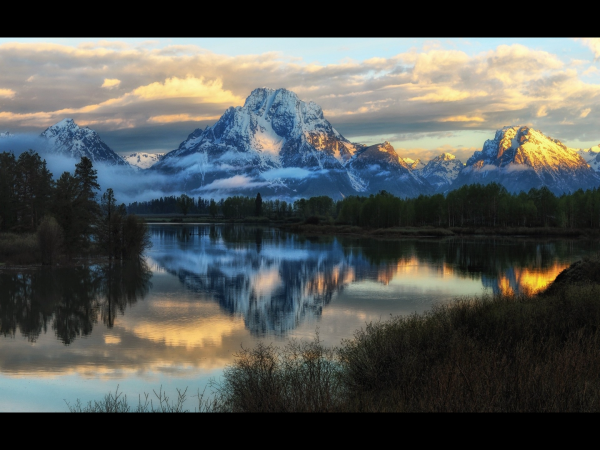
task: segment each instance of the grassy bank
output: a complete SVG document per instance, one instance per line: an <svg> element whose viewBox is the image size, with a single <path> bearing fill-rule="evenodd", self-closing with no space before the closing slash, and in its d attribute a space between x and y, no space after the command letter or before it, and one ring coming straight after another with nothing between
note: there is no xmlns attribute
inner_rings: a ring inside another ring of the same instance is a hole
<svg viewBox="0 0 600 450"><path fill-rule="evenodd" d="M317 412L335 411L348 412L581 412L600 411L600 284L592 282L600 276L600 260L592 257L573 265L559 276L555 284L545 292L535 295L508 295L457 299L450 303L437 305L425 314L397 317L383 322L371 323L337 348L326 348L316 339L312 342L291 342L284 348L262 345L236 353L234 363L225 369L222 381L213 385L213 401L202 410L217 412L275 412L294 411Z"/></svg>

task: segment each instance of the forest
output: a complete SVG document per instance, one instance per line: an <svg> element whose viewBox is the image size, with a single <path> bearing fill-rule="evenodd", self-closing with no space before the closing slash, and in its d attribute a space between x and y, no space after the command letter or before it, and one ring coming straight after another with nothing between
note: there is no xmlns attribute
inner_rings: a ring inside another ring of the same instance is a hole
<svg viewBox="0 0 600 450"><path fill-rule="evenodd" d="M130 203L127 208L130 213L143 214L202 214L229 219L241 219L260 216L273 220L296 220L311 223L323 223L358 226L365 228L410 227L430 226L439 227L541 227L574 228L600 228L600 189L581 190L557 196L546 187L533 188L527 192L511 193L498 183L466 185L445 194L421 195L415 198L400 198L384 191L368 196L351 196L337 202L326 195L288 202L281 200L263 200L258 193L256 197L234 196L217 201L200 197L194 198L187 195L164 197L145 202Z"/></svg>
<svg viewBox="0 0 600 450"><path fill-rule="evenodd" d="M16 157L13 153L6 152L0 153L0 258L15 263L25 263L40 262L44 265L54 265L60 258L69 260L77 256L107 256L111 260L139 260L142 254L150 245L146 224L135 215L127 213L125 205L118 203L111 187L99 196L100 187L97 180L97 172L89 158L83 156L72 172L64 172L56 181L45 163L36 152L30 150Z"/></svg>

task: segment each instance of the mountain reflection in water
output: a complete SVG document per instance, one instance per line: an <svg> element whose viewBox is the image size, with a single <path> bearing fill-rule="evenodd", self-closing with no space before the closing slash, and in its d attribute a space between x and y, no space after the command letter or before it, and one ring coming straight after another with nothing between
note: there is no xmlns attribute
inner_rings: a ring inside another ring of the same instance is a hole
<svg viewBox="0 0 600 450"><path fill-rule="evenodd" d="M107 328L113 328L116 314L124 314L127 307L144 298L152 287L150 280L152 274L145 262L140 264L128 262L102 265L33 269L20 272L6 271L0 274L0 333L6 337L15 337L17 330L31 342L35 342L42 332L47 333L49 328L55 332L57 338L66 345L71 344L77 337L90 335L99 318Z"/></svg>
<svg viewBox="0 0 600 450"><path fill-rule="evenodd" d="M279 229L236 225L194 225L164 226L151 226L155 246L149 258L152 265L178 277L190 292L208 294L229 315L243 318L246 327L254 336L277 335L284 336L308 317L319 317L335 295L354 282L373 281L387 287L393 279L416 285L428 282L424 274L427 270L436 272L436 278L481 280L483 286L495 293L531 291L542 289L573 261L574 241L556 241L462 238L435 240L375 240L366 238L330 237L311 238L287 233ZM453 295L461 295L460 290Z"/></svg>
<svg viewBox="0 0 600 450"><path fill-rule="evenodd" d="M354 286L363 286L359 299L366 309L377 297L407 302L419 292L435 292L435 298L472 294L474 283L494 293L534 292L542 289L573 261L598 248L598 243L567 240L550 241L470 238L390 240L328 236L313 238L293 234L274 228L233 225L151 225L150 230L155 245L144 264L118 263L102 265L35 269L19 271L7 270L0 272L0 333L5 337L25 336L29 342L36 342L41 333L54 332L58 340L68 346L80 337L90 335L99 320L110 330L115 324L115 319L152 290L151 273L165 272L175 276L187 291L219 306L223 318L243 319L244 326L254 337L277 336L284 337L306 320L318 319L335 296ZM175 332L182 318L171 318L158 335L166 342L179 342L163 333ZM158 334L145 324L144 333L153 336Z"/></svg>

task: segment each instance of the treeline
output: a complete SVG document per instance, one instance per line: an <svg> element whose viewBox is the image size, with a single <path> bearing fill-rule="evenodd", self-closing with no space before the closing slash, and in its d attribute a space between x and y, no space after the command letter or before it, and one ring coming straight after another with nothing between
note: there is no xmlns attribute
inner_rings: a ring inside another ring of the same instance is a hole
<svg viewBox="0 0 600 450"><path fill-rule="evenodd" d="M327 196L321 196L289 202L277 200L261 200L260 213L256 206L261 194L256 197L234 196L219 201L189 197L184 194L179 197L165 197L148 202L134 203L128 206L129 212L142 213L197 213L223 217L227 219L241 219L252 216L262 216L272 220L296 219L314 223L325 222L372 228L432 226L437 227L548 227L571 228L600 228L600 189L582 190L557 196L546 187L533 188L527 192L511 193L498 183L476 184L463 186L446 194L422 195L415 198L400 198L384 191L368 196L351 196L337 202Z"/></svg>
<svg viewBox="0 0 600 450"><path fill-rule="evenodd" d="M262 200L259 193L256 198L241 196L235 196L217 201L200 197L195 198L183 194L178 197L174 196L167 196L143 202L131 202L127 207L128 213L141 214L203 214L213 216L223 216L229 219L239 219L254 216L263 216L275 219L279 218L292 217L294 213L293 205L285 201L275 200Z"/></svg>
<svg viewBox="0 0 600 450"><path fill-rule="evenodd" d="M501 185L496 182L485 185L477 184L467 185L450 192L446 196L439 194L428 196L423 195L410 199L401 199L383 191L378 194L367 197L349 197L336 204L336 222L367 227L422 226L451 227L549 227L572 228L600 228L600 189L582 190L557 196L546 187L530 189L528 192L510 193Z"/></svg>
<svg viewBox="0 0 600 450"><path fill-rule="evenodd" d="M75 166L74 173L64 172L56 182L43 159L31 150L16 157L13 153L4 152L0 154L0 232L25 233L36 233L42 264L53 264L58 256L63 254L70 258L77 254L100 254L119 259L138 259L150 243L145 223L135 216L127 213L125 204L118 204L110 187L98 200L99 185L97 181L97 172L89 158L83 157Z"/></svg>

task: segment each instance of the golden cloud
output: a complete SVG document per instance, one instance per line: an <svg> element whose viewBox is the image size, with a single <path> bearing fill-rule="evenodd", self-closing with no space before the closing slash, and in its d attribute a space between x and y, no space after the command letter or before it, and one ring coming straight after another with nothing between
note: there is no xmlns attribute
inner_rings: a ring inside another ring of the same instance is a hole
<svg viewBox="0 0 600 450"><path fill-rule="evenodd" d="M101 87L111 89L119 86L121 82L121 80L117 79L111 79L105 78L103 83Z"/></svg>
<svg viewBox="0 0 600 450"><path fill-rule="evenodd" d="M204 77L199 78L189 77L183 79L176 77L165 79L165 83L156 82L138 88L132 91L132 94L144 100L151 100L171 98L195 98L200 99L205 103L215 103L233 105L238 105L243 104L244 99L235 95L230 91L223 89L223 84L221 79L217 79L212 81L205 81Z"/></svg>
<svg viewBox="0 0 600 450"><path fill-rule="evenodd" d="M458 116L452 116L444 118L439 120L441 122L485 122L485 118L478 116L470 116L460 115Z"/></svg>
<svg viewBox="0 0 600 450"><path fill-rule="evenodd" d="M146 121L153 123L169 123L191 121L214 120L218 120L220 116L206 116L192 115L185 113L183 114L176 114L166 115L152 116Z"/></svg>
<svg viewBox="0 0 600 450"><path fill-rule="evenodd" d="M10 89L0 89L0 97L9 98L13 98L15 95L16 94L14 90Z"/></svg>

